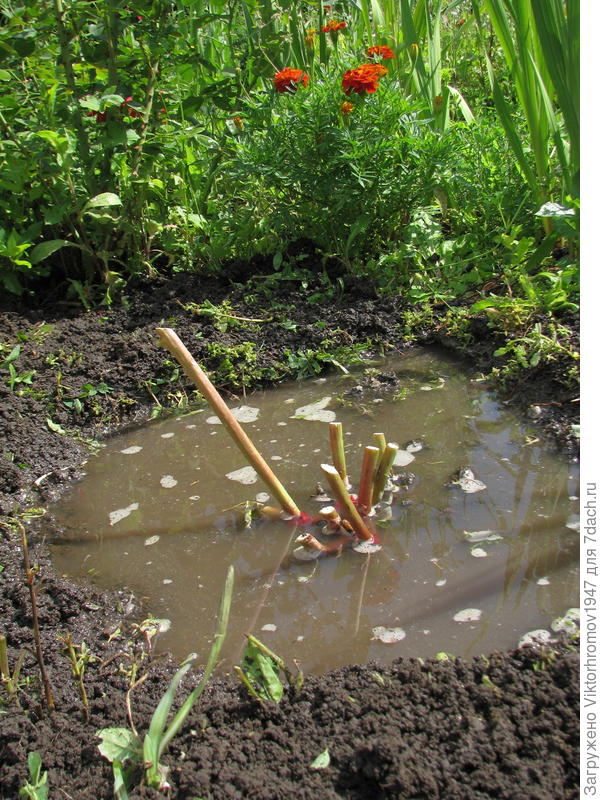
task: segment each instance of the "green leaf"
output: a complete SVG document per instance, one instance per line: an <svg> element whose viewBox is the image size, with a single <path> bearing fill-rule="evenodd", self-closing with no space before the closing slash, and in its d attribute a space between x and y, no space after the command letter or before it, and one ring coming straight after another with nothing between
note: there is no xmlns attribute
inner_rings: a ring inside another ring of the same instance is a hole
<svg viewBox="0 0 600 800"><path fill-rule="evenodd" d="M330 755L327 746L324 751L319 754L313 761L310 765L310 769L324 769L330 765Z"/></svg>
<svg viewBox="0 0 600 800"><path fill-rule="evenodd" d="M139 761L141 752L141 744L139 739L133 732L126 728L114 727L108 727L102 729L97 732L97 736L103 741L97 746L101 754L111 762L117 761L121 763L126 760Z"/></svg>
<svg viewBox="0 0 600 800"><path fill-rule="evenodd" d="M54 432L60 435L67 435L67 433L59 424L54 422L48 417L46 421L49 429Z"/></svg>
<svg viewBox="0 0 600 800"><path fill-rule="evenodd" d="M278 666L271 658L261 651L253 641L249 639L245 649L242 664L248 678L253 684L259 697L264 700L271 700L279 704L283 696L284 688L278 674Z"/></svg>
<svg viewBox="0 0 600 800"><path fill-rule="evenodd" d="M11 76L9 71L4 69L0 69L0 81L9 81L11 80Z"/></svg>
<svg viewBox="0 0 600 800"><path fill-rule="evenodd" d="M42 261L58 250L65 246L71 245L69 241L62 239L56 239L50 240L41 243L34 248L29 255L30 260L32 264L36 264Z"/></svg>
<svg viewBox="0 0 600 800"><path fill-rule="evenodd" d="M104 192L89 199L85 205L83 210L84 212L92 208L99 208L113 206L119 206L123 204L119 196L110 192Z"/></svg>

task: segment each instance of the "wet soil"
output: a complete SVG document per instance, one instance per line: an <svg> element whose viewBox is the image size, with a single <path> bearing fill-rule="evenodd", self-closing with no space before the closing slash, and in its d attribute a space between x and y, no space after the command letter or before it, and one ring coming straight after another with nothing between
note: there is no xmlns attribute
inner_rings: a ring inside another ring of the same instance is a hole
<svg viewBox="0 0 600 800"><path fill-rule="evenodd" d="M390 666L349 666L320 677L308 676L300 693L287 692L281 704L262 707L228 678L214 679L164 756L174 798L446 798L573 798L578 796L578 650L572 640L552 648L489 654L470 660L398 660ZM259 302L244 303L245 289L186 274L130 285L126 303L84 313L79 307L54 303L50 294L40 305L0 301L1 359L19 343L19 354L0 373L0 512L5 522L15 516L25 523L77 473L93 441L147 418L153 410L194 400L189 382L176 373L167 353L156 346L155 327L174 327L194 356L218 377L222 392L240 394L240 362L230 370L218 345L243 348L245 342L255 343L250 380L267 383L283 375L296 356L335 351L368 341L372 354L406 347L406 310L402 297L374 298L363 285L328 303L307 302L307 291L288 290L264 310ZM45 710L35 661L30 597L23 569L19 529L13 525L0 534L0 633L7 637L10 665L23 655L18 703L0 705L0 798L14 798L27 778L27 753L37 750L47 771L51 798L112 798L111 765L98 753L96 731L107 726L128 726L127 689L131 687L132 722L142 734L176 667L170 659L153 657L151 637L139 624L145 617L144 601L126 590L108 593L64 579L53 570L45 543L32 538L31 551L43 651L56 705L52 714ZM501 397L531 417L550 447L577 458L577 442L571 431L578 414L577 396L560 381L564 366L558 361L548 367L527 370L503 387ZM431 320L416 333L418 341L451 347L485 373L494 365L493 351L501 344L483 319L472 322L468 347L447 334L443 309L435 309ZM69 634L92 653L84 676L90 711L86 714L60 637ZM228 298L234 316L266 320L247 324L199 313L189 303L200 305L207 299L216 304ZM328 747L330 765L311 769L312 761ZM131 798L164 796L146 788L136 788ZM567 320L576 340L577 320ZM198 679L189 675L182 692Z"/></svg>

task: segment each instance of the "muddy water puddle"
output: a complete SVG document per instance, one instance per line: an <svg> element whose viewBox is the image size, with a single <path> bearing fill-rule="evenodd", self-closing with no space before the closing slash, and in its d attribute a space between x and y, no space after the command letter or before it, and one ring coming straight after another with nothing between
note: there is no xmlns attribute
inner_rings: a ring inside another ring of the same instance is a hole
<svg viewBox="0 0 600 800"><path fill-rule="evenodd" d="M364 446L373 444L373 432L382 431L402 448L395 471L396 491L386 493L375 524L380 550L366 555L346 550L339 556L299 563L291 554L297 535L306 529L287 522L259 520L246 529L239 505L247 501L274 502L210 409L150 424L110 441L86 466L87 474L50 511L66 542L53 547L54 564L61 572L111 588L127 587L144 599L147 612L165 621L157 646L182 658L190 652L208 654L227 566L233 563L237 577L224 656L228 664L239 663L245 633L252 632L286 660L297 659L304 669L319 673L347 663L388 662L399 656L429 656L441 651L466 656L514 647L525 632L544 628L578 603L577 467L546 453L533 428L516 419L473 375L438 353L417 349L376 368L401 379L393 389L373 387L368 376L338 375L283 386L231 403L248 434L302 510L316 515L321 505L313 496L322 477L320 463L331 463L327 420L343 423L348 472L356 488Z"/></svg>

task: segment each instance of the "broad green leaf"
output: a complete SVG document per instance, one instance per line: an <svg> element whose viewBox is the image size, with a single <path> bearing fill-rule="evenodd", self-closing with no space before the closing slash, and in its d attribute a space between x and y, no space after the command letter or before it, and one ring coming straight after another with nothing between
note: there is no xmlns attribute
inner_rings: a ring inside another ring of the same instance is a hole
<svg viewBox="0 0 600 800"><path fill-rule="evenodd" d="M123 204L119 196L111 192L104 192L89 199L85 205L83 211L85 211L91 208L99 208L113 206L119 206Z"/></svg>
<svg viewBox="0 0 600 800"><path fill-rule="evenodd" d="M63 239L55 239L43 242L36 246L30 253L30 260L32 264L36 264L42 261L64 246L68 246L70 242Z"/></svg>
<svg viewBox="0 0 600 800"><path fill-rule="evenodd" d="M313 761L310 765L310 769L324 769L330 765L330 754L327 746Z"/></svg>
<svg viewBox="0 0 600 800"><path fill-rule="evenodd" d="M134 761L139 760L141 745L139 738L129 729L120 727L107 727L98 731L97 736L102 740L98 747L100 753L111 762L117 761L121 763L128 759Z"/></svg>
<svg viewBox="0 0 600 800"><path fill-rule="evenodd" d="M4 69L0 69L0 81L9 81L12 79L9 71Z"/></svg>

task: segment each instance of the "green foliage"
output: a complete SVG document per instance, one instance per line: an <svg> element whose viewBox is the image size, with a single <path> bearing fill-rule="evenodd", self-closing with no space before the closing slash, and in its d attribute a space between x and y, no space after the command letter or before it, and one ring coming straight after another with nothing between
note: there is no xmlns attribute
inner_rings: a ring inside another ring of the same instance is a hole
<svg viewBox="0 0 600 800"><path fill-rule="evenodd" d="M236 673L251 695L262 703L269 701L277 703L281 702L284 694L284 684L280 676L284 678L292 691L299 691L303 684L303 674L299 670L294 677L283 660L255 637L247 634L247 642L243 655L242 666L233 667Z"/></svg>
<svg viewBox="0 0 600 800"><path fill-rule="evenodd" d="M28 761L29 779L19 791L19 798L26 798L29 800L48 800L47 770L42 773L42 761L40 755L35 751L31 751L28 756Z"/></svg>
<svg viewBox="0 0 600 800"><path fill-rule="evenodd" d="M153 714L148 731L143 740L133 731L123 728L106 728L98 731L98 737L102 740L98 748L101 754L111 762L114 776L114 795L120 800L127 800L129 783L132 776L125 768L126 762L131 762L134 767L143 765L147 784L152 788L164 790L170 788L166 778L168 770L161 762L161 757L172 740L176 736L207 684L216 665L224 640L228 624L234 581L234 568L229 566L221 601L216 634L201 681L187 697L169 723L169 716L179 685L191 667L194 656L188 658L174 676L167 690L161 699Z"/></svg>

